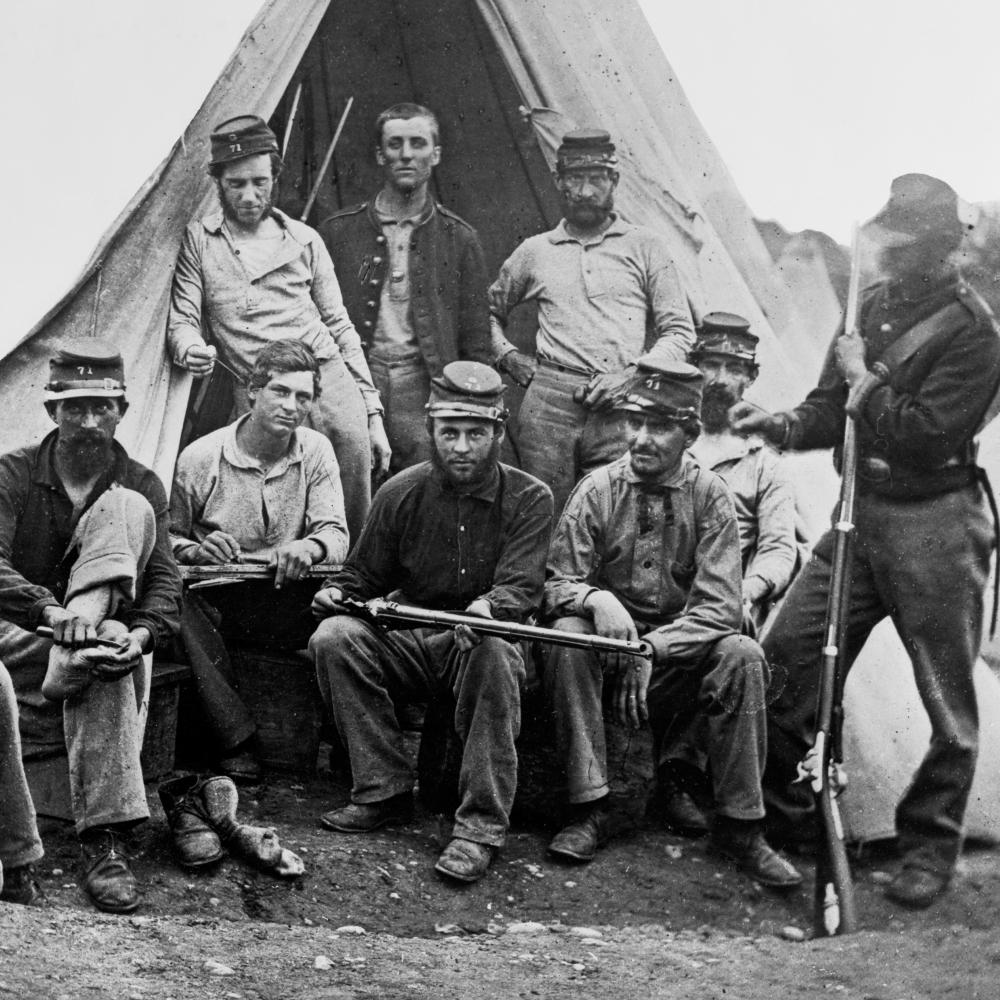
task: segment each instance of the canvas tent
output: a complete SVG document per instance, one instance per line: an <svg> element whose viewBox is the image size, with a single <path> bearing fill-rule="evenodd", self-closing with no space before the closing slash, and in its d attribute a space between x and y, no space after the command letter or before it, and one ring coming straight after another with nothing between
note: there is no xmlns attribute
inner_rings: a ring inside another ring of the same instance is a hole
<svg viewBox="0 0 1000 1000"><path fill-rule="evenodd" d="M747 315L761 339L762 377L754 392L772 408L795 402L809 382L795 338L802 321L733 181L689 104L634 0L370 0L269 0L260 11L189 126L102 239L74 287L1 362L0 392L25 404L0 430L0 447L6 450L37 439L50 427L39 400L53 346L69 338L99 334L117 340L125 357L131 406L119 433L128 450L170 482L191 387L189 376L170 365L164 350L166 313L173 265L186 223L208 210L214 196L206 170L209 133L215 124L236 114L259 113L283 136L299 92L279 202L291 212L304 203L345 101L354 97L353 111L309 221L368 196L377 187L370 125L379 109L401 100L418 100L434 107L441 119L444 154L434 182L439 198L478 228L492 269L525 237L553 225L559 216L549 175L560 134L573 127L602 125L614 133L623 165L617 206L625 217L656 229L668 239L697 311L724 309ZM809 493L815 510L828 509L835 482L826 458L810 466ZM515 336L530 339L531 329L520 328Z"/></svg>

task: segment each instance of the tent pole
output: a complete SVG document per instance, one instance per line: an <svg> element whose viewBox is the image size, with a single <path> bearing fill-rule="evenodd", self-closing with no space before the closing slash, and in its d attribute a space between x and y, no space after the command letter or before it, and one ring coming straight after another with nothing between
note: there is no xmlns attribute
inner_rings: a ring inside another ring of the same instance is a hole
<svg viewBox="0 0 1000 1000"><path fill-rule="evenodd" d="M293 99L282 142L281 155L283 160L286 155L297 110L303 87L301 79L296 88Z"/></svg>
<svg viewBox="0 0 1000 1000"><path fill-rule="evenodd" d="M312 208L320 187L332 160L333 154L354 101L353 95L348 100L325 156L300 218L300 221L305 222Z"/></svg>

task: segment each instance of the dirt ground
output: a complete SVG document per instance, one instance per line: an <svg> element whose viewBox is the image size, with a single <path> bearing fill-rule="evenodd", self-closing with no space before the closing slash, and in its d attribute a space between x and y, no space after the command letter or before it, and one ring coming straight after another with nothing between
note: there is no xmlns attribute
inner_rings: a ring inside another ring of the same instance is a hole
<svg viewBox="0 0 1000 1000"><path fill-rule="evenodd" d="M71 830L49 824L44 830L47 853L38 870L48 901L39 909L0 905L0 998L242 998L569 997L763 998L838 996L863 1000L910 1000L923 997L996 998L1000 947L994 932L1000 916L1000 867L996 850L970 845L950 894L925 913L907 913L884 900L881 888L897 865L890 846L871 846L853 854L862 931L847 937L810 940L812 865L808 858L794 857L807 879L802 889L786 896L764 890L707 853L704 842L669 835L638 808L649 788L643 746L618 746L618 781L628 801L622 834L588 866L567 866L547 858L544 846L559 822L557 799L543 760L527 760L510 840L485 880L460 888L435 876L432 866L450 831L447 822L421 805L412 824L363 836L331 834L317 826L317 815L348 798L344 773L326 768L308 782L279 776L241 792L240 820L275 827L283 844L301 855L308 873L285 883L228 858L204 874L185 873L172 861L169 834L152 785L153 820L146 824L136 870L144 889L143 906L133 917L110 917L91 910L75 884L76 849Z"/></svg>

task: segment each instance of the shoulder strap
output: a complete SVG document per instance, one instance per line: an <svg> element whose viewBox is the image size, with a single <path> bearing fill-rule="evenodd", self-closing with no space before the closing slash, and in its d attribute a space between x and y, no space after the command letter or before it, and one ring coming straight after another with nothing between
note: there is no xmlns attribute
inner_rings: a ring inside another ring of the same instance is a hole
<svg viewBox="0 0 1000 1000"><path fill-rule="evenodd" d="M888 369L891 374L915 355L936 336L947 331L957 330L961 324L968 320L968 309L961 303L956 301L948 304L910 329L887 348L879 359Z"/></svg>

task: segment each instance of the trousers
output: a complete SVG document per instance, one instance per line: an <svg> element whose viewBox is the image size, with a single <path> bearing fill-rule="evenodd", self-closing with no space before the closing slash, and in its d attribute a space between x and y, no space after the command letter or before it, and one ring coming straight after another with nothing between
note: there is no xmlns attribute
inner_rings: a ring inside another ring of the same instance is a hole
<svg viewBox="0 0 1000 1000"><path fill-rule="evenodd" d="M766 756L766 692L769 672L759 645L748 637L734 634L715 642L698 663L672 661L665 665L654 665L647 701L658 766L661 748L670 745L674 734L685 731L700 716L704 723L717 814L735 819L758 820L765 816L761 782ZM589 650L552 646L545 661L543 681L554 718L557 750L565 776L567 799L572 805L604 798L609 791L603 699L608 663ZM554 629L593 635L592 622L573 616L555 620Z"/></svg>
<svg viewBox="0 0 1000 1000"><path fill-rule="evenodd" d="M352 772L352 802L373 803L413 790L414 767L397 720L395 705L416 699L445 698L454 706L454 725L463 747L459 781L459 803L452 836L497 847L504 843L516 789L517 759L515 744L521 724L520 694L526 674L519 648L497 637L486 637L468 653L458 651L451 632L423 629L384 633L350 616L335 616L322 621L308 645L316 663L320 693L348 750Z"/></svg>
<svg viewBox="0 0 1000 1000"><path fill-rule="evenodd" d="M82 680L77 690L60 705L47 701L41 693L46 673L63 669L66 654L51 643L8 622L0 626L0 657L8 669L17 697L24 758L43 757L67 749L72 807L77 831L149 818L140 758L148 705L152 657L147 655L131 674L114 681ZM78 524L75 538L80 552L70 576L66 606L90 618L100 633L116 634L124 627L113 618L119 600L133 594L155 534L154 514L147 500L134 491L114 486L99 497Z"/></svg>
<svg viewBox="0 0 1000 1000"><path fill-rule="evenodd" d="M385 408L386 431L392 450L390 473L394 473L431 458L431 437L427 432L425 408L430 394L430 375L419 353L396 358L384 357L373 352L368 359L373 382L378 390Z"/></svg>
<svg viewBox="0 0 1000 1000"><path fill-rule="evenodd" d="M0 865L11 868L35 862L41 858L44 852L37 828L35 811L25 777L22 763L16 697L10 677L5 667L0 663Z"/></svg>
<svg viewBox="0 0 1000 1000"><path fill-rule="evenodd" d="M993 533L980 487L974 486L926 499L900 501L862 493L857 504L851 596L843 661L846 672L877 622L890 616L910 657L918 691L930 719L932 734L929 750L895 812L901 849L910 862L943 874L951 872L961 848L963 818L974 774L978 744L978 715L972 672L982 639L983 597L988 575ZM769 757L764 780L769 824L778 835L802 829L810 821L811 799L808 788L790 783L814 736L825 615L834 543L833 531L820 538L807 565L795 580L762 643L779 691L769 710Z"/></svg>
<svg viewBox="0 0 1000 1000"><path fill-rule="evenodd" d="M574 392L587 384L590 376L560 371L542 362L526 392L518 416L518 443L523 470L544 482L552 490L556 515L560 513L572 489L585 473L619 458L627 449L624 416L619 410L598 411L587 409L573 399Z"/></svg>

